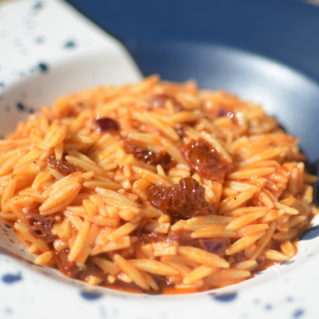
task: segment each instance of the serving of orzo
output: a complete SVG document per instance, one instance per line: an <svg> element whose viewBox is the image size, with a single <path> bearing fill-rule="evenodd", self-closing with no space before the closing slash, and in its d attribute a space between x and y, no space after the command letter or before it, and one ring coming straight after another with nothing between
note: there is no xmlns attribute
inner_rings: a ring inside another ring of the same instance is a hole
<svg viewBox="0 0 319 319"><path fill-rule="evenodd" d="M0 185L1 207L0 218L10 223L31 253L36 254L35 263L57 268L68 276L92 284L135 292L158 293L178 293L208 290L240 282L272 264L289 260L296 254L298 237L309 225L317 210L312 202L314 177L305 171L304 156L298 148L298 140L279 127L275 119L266 115L261 107L221 91L199 90L194 82L178 83L161 82L155 75L138 84L119 87L99 87L60 98L50 107L44 107L17 126L15 132L0 141Z"/></svg>

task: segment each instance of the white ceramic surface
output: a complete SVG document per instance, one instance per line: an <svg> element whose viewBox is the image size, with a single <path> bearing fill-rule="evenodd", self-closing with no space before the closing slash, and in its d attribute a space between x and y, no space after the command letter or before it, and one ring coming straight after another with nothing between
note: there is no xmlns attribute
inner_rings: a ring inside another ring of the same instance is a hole
<svg viewBox="0 0 319 319"><path fill-rule="evenodd" d="M319 318L319 309L316 292L319 281L319 258L318 229L314 229L307 239L301 242L298 256L291 262L273 267L241 284L210 292L181 296L158 296L134 295L98 288L92 289L86 285L66 279L57 272L45 267L34 266L5 254L0 254L0 318L63 318L70 316L77 318L159 319L192 318L268 318ZM14 128L18 120L23 119L38 106L51 103L56 97L66 93L98 85L117 84L138 81L141 76L133 61L119 43L76 12L66 4L57 0L32 1L24 0L7 2L0 4L0 134L4 135ZM32 256L26 254L14 235L4 223L0 223L0 248L11 251L27 260L32 260Z"/></svg>

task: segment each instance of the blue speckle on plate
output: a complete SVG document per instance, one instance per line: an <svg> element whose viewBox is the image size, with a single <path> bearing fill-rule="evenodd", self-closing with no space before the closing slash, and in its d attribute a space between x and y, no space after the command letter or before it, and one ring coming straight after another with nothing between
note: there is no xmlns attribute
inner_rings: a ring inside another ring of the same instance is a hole
<svg viewBox="0 0 319 319"><path fill-rule="evenodd" d="M100 318L107 318L107 312L106 308L102 306L101 308L100 306L99 312L100 314Z"/></svg>
<svg viewBox="0 0 319 319"><path fill-rule="evenodd" d="M17 102L16 105L17 110L21 112L27 111L26 110L27 108L26 107L22 102Z"/></svg>
<svg viewBox="0 0 319 319"><path fill-rule="evenodd" d="M236 293L228 293L230 294L225 294L214 296L214 299L221 302L231 302L235 300L238 296L238 294Z"/></svg>
<svg viewBox="0 0 319 319"><path fill-rule="evenodd" d="M290 303L294 301L294 297L290 296L287 296L286 300L289 304Z"/></svg>
<svg viewBox="0 0 319 319"><path fill-rule="evenodd" d="M35 38L34 41L36 44L43 44L44 42L44 37L40 36L39 36Z"/></svg>
<svg viewBox="0 0 319 319"><path fill-rule="evenodd" d="M281 266L288 265L290 265L296 262L293 260L288 260L288 261L280 263Z"/></svg>
<svg viewBox="0 0 319 319"><path fill-rule="evenodd" d="M48 64L44 62L39 62L38 64L38 68L40 71L40 72L44 73L48 72L49 68Z"/></svg>
<svg viewBox="0 0 319 319"><path fill-rule="evenodd" d="M270 304L266 304L264 308L265 308L266 311L271 311L273 308L274 307Z"/></svg>
<svg viewBox="0 0 319 319"><path fill-rule="evenodd" d="M305 231L303 233L300 240L309 240L313 239L317 237L319 237L319 225L315 225L317 226L313 226Z"/></svg>
<svg viewBox="0 0 319 319"><path fill-rule="evenodd" d="M88 292L84 291L81 291L80 296L84 299L90 301L94 301L99 299L103 296L101 294Z"/></svg>
<svg viewBox="0 0 319 319"><path fill-rule="evenodd" d="M4 82L0 82L0 86L2 89L5 85Z"/></svg>
<svg viewBox="0 0 319 319"><path fill-rule="evenodd" d="M4 228L2 228L2 232L6 235L8 235L8 230Z"/></svg>
<svg viewBox="0 0 319 319"><path fill-rule="evenodd" d="M302 317L305 313L305 310L303 309L296 309L292 315L292 318L294 319L298 319Z"/></svg>
<svg viewBox="0 0 319 319"><path fill-rule="evenodd" d="M7 315L11 315L13 312L12 308L8 307L5 307L4 309L4 313Z"/></svg>
<svg viewBox="0 0 319 319"><path fill-rule="evenodd" d="M35 13L36 12L42 9L43 7L43 2L41 1L37 1L33 4L32 9Z"/></svg>
<svg viewBox="0 0 319 319"><path fill-rule="evenodd" d="M31 114L35 112L34 108L30 107L27 107L24 103L20 102L17 102L16 105L17 110L21 112L27 112ZM8 111L10 110L5 110Z"/></svg>
<svg viewBox="0 0 319 319"><path fill-rule="evenodd" d="M76 41L74 40L69 40L65 42L63 46L63 48L67 49L71 49L76 47L77 45Z"/></svg>
<svg viewBox="0 0 319 319"><path fill-rule="evenodd" d="M22 280L22 276L21 273L12 274L8 273L7 273L3 275L1 279L3 283L8 284L12 284Z"/></svg>

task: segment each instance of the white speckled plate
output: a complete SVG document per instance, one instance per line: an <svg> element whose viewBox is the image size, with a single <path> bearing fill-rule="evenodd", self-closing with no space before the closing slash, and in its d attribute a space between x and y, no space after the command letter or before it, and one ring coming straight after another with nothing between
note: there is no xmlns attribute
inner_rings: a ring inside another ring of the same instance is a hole
<svg viewBox="0 0 319 319"><path fill-rule="evenodd" d="M65 278L54 270L38 266L33 266L30 262L32 258L17 241L9 226L0 222L0 251L10 251L14 254L0 253L0 318L20 318L45 319L71 317L78 318L161 319L190 318L292 318L319 318L317 287L319 283L319 263L318 226L314 226L301 241L298 256L291 261L268 269L254 278L237 285L204 293L179 296L157 296L133 295L100 288L92 288ZM23 119L37 107L51 102L59 95L77 90L102 84L115 84L138 81L141 76L133 61L119 43L76 12L66 4L57 0L30 1L25 0L0 3L0 134L5 134L14 128L18 120Z"/></svg>

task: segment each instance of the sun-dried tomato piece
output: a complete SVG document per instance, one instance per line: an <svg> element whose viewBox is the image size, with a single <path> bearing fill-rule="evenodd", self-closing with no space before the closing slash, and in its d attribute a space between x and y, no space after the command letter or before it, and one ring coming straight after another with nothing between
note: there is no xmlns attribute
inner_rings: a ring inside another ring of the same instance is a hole
<svg viewBox="0 0 319 319"><path fill-rule="evenodd" d="M81 170L72 164L65 160L66 159L56 160L56 159L54 155L51 155L51 156L47 158L47 164L49 168L55 169L64 175L68 175L72 173Z"/></svg>
<svg viewBox="0 0 319 319"><path fill-rule="evenodd" d="M198 140L193 140L188 143L182 147L182 151L191 168L199 174L204 177L220 183L222 183L226 174L231 170L232 166L223 159L216 149L203 139L199 138Z"/></svg>
<svg viewBox="0 0 319 319"><path fill-rule="evenodd" d="M183 127L182 126L175 129L175 130L177 134L178 134L181 139L183 139L186 135L186 133Z"/></svg>
<svg viewBox="0 0 319 319"><path fill-rule="evenodd" d="M168 240L177 242L179 245L184 246L200 247L199 241L200 240L196 238L192 238L190 232L180 231L170 231L167 236Z"/></svg>
<svg viewBox="0 0 319 319"><path fill-rule="evenodd" d="M157 158L154 164L155 165L156 165L160 164L166 172L169 168L171 168L173 164L173 161L170 155L166 152L161 152L157 154Z"/></svg>
<svg viewBox="0 0 319 319"><path fill-rule="evenodd" d="M205 189L194 179L190 177L182 178L179 183L174 185L170 187L166 187L158 185L151 185L148 190L149 200L153 206L160 209L166 213L170 214L174 218L188 218L193 217L195 213L199 213L204 210L209 211L210 207L205 198Z"/></svg>
<svg viewBox="0 0 319 319"><path fill-rule="evenodd" d="M30 227L31 234L38 238L44 239L47 243L52 243L56 237L56 236L52 234L51 230L53 225L54 219L54 217L50 216L45 216L37 214L30 213L25 216L25 217Z"/></svg>
<svg viewBox="0 0 319 319"><path fill-rule="evenodd" d="M124 142L124 148L127 153L133 154L134 157L139 160L147 164L154 165L158 165L158 164L162 165L163 169L166 171L172 166L173 162L169 154L165 152L160 152L158 153L153 151L144 145L138 142L131 139L125 139Z"/></svg>
<svg viewBox="0 0 319 319"><path fill-rule="evenodd" d="M96 119L95 122L97 129L102 132L113 132L118 131L120 127L119 126L117 122L113 119L108 117L101 117L103 118Z"/></svg>
<svg viewBox="0 0 319 319"><path fill-rule="evenodd" d="M200 246L205 250L211 253L218 254L223 254L230 243L230 239L228 238L217 238L215 239L200 239L199 242Z"/></svg>
<svg viewBox="0 0 319 319"><path fill-rule="evenodd" d="M233 117L234 119L234 112L225 110L226 109L221 108L218 112L217 116L219 117L223 117L226 116L232 119Z"/></svg>

